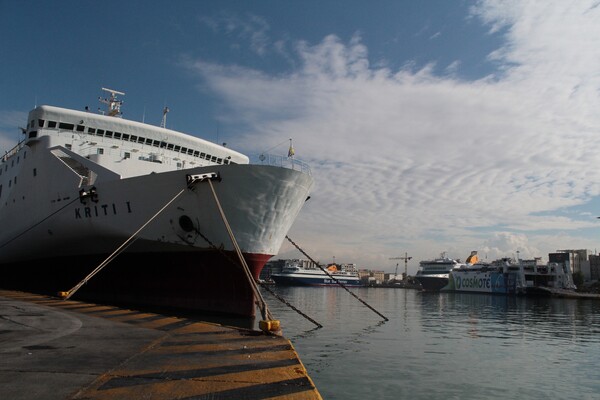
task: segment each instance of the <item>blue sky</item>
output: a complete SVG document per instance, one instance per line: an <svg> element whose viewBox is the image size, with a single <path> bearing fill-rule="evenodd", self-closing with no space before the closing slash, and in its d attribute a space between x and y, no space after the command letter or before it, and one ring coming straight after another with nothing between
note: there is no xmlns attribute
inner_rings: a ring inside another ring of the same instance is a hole
<svg viewBox="0 0 600 400"><path fill-rule="evenodd" d="M600 8L595 1L344 1L62 1L55 2L0 0L0 150L14 146L29 109L44 104L80 109L97 107L102 86L126 92L123 117L158 125L165 105L169 106L168 127L219 142L251 155L275 147L272 151L286 154L288 137L293 139L297 157L311 164L316 181L315 191L289 234L313 256L323 261L354 262L363 267L394 270L394 258L407 252L413 256L408 272L415 272L418 260L435 257L442 252L463 259L474 249L491 258L503 256L542 257L559 248L597 248L600 238L599 165L600 101ZM283 245L280 257L299 257L289 245Z"/></svg>

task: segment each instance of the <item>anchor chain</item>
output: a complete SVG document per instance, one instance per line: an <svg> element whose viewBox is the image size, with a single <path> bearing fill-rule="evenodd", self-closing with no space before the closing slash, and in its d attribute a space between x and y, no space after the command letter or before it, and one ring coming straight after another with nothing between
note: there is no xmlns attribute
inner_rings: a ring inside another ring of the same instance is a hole
<svg viewBox="0 0 600 400"><path fill-rule="evenodd" d="M298 250L319 268L340 286L359 301L378 315L384 319L385 322L390 320L382 314L360 298L346 287L343 283L338 280L333 276L324 268L320 264L314 260L298 245L288 236L286 234L286 239Z"/></svg>

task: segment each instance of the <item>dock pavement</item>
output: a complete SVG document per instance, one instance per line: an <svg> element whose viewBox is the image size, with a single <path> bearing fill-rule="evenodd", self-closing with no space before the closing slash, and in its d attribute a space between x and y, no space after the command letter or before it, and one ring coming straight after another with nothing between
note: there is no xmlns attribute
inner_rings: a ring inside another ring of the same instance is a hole
<svg viewBox="0 0 600 400"><path fill-rule="evenodd" d="M290 341L285 338L257 331L226 326L184 318L76 301L66 300L30 293L0 290L0 399L22 400L105 399L157 399L276 399L285 400L308 399L322 399Z"/></svg>

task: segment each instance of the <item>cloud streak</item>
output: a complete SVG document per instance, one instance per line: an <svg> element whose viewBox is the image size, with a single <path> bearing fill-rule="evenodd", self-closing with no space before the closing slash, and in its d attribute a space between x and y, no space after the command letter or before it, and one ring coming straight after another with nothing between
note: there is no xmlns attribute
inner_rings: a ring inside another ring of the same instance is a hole
<svg viewBox="0 0 600 400"><path fill-rule="evenodd" d="M525 2L480 2L471 12L493 31L504 30L505 44L489 56L499 64L498 73L474 82L433 75L431 65L419 70L376 68L369 65L368 50L357 35L347 44L332 34L313 46L301 41L296 48L302 67L279 77L238 67L189 62L187 66L203 77L243 122L252 125L250 133L241 139L244 148L255 148L256 142L275 143L286 137L294 138L297 156L311 163L318 186L291 233L324 261L337 254L337 259L365 264L372 267L389 265L388 258L406 250L422 260L452 248L464 259L471 249L485 249L493 257L520 250L522 257L547 256L548 252L568 246L593 247L591 243L553 237L553 232L573 231L594 226L594 220L584 221L551 214L557 210L584 204L600 193L600 156L596 150L600 128L598 109L600 39L599 10L590 3L564 4L559 1L543 6Z"/></svg>

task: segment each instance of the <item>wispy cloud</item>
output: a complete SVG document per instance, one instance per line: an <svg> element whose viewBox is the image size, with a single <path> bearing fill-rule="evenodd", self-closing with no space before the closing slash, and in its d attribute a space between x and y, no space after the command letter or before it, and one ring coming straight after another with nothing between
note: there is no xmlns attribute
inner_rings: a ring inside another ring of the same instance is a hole
<svg viewBox="0 0 600 400"><path fill-rule="evenodd" d="M241 18L237 15L223 13L212 17L203 16L199 18L200 22L204 24L215 32L222 32L227 35L234 37L244 43L248 43L248 45L252 51L261 56L265 55L271 43L268 34L270 27L266 20L262 17L250 14L245 18ZM242 47L242 44L237 43L236 45Z"/></svg>
<svg viewBox="0 0 600 400"><path fill-rule="evenodd" d="M297 156L311 162L318 185L293 231L317 255L325 259L335 252L369 265L384 263L388 256L407 250L425 258L451 247L464 254L479 247L497 256L520 249L522 257L544 256L567 243L559 244L549 232L539 237L538 230L572 230L593 226L594 221L584 222L562 216L547 216L552 211L585 203L600 193L600 155L597 151L600 131L599 100L600 10L585 3L544 2L543 6L535 3L481 1L471 12L494 31L505 30L503 46L490 55L504 66L503 74L472 82L434 75L431 66L418 70L407 67L398 71L370 66L367 49L358 35L347 44L330 35L314 46L301 42L295 47L302 67L282 77L237 67L189 63L235 111L236 115L255 128L245 138L246 148L255 148L256 142L275 143L283 137L293 137ZM499 231L491 237L474 229L483 227ZM589 243L580 243L578 247L594 247Z"/></svg>

